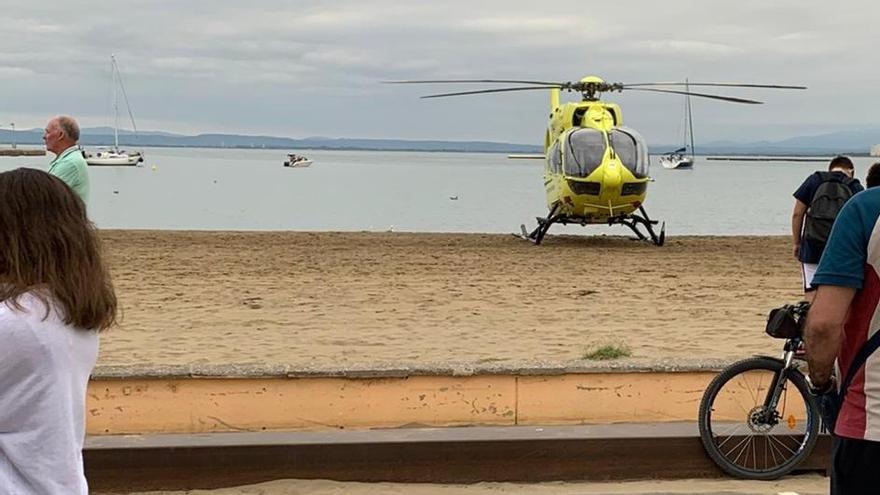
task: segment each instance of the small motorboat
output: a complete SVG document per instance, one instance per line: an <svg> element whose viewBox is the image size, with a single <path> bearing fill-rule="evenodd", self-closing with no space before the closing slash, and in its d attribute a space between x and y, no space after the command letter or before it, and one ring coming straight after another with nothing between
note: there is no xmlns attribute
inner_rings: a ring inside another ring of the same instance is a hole
<svg viewBox="0 0 880 495"><path fill-rule="evenodd" d="M313 162L313 161L301 155L290 153L288 156L288 160L284 162L284 167L300 168L309 167Z"/></svg>

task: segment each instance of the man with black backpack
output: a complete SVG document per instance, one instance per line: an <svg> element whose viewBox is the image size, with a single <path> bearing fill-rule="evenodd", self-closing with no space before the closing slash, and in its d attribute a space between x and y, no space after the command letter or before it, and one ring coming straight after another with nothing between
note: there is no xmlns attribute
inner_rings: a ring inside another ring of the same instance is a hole
<svg viewBox="0 0 880 495"><path fill-rule="evenodd" d="M854 178L854 165L848 157L838 156L831 160L827 172L818 171L810 175L794 193L795 203L792 218L793 254L802 264L804 290L808 301L812 300L813 293L812 280L828 240L832 225L843 206L852 196L864 189L858 180Z"/></svg>

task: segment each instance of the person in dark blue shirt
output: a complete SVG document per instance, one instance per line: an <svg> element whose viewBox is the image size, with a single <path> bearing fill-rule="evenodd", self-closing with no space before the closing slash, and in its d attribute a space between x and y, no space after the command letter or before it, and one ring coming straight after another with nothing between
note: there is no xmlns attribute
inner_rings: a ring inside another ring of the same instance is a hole
<svg viewBox="0 0 880 495"><path fill-rule="evenodd" d="M805 218L807 217L817 191L823 184L829 181L837 181L847 185L853 195L864 189L857 179L853 178L855 171L853 163L848 157L838 156L831 160L828 167L828 172L815 172L808 177L794 193L795 201L792 218L793 255L802 265L803 282L806 299L811 302L813 294L812 279L825 247L825 240L810 239L804 236Z"/></svg>

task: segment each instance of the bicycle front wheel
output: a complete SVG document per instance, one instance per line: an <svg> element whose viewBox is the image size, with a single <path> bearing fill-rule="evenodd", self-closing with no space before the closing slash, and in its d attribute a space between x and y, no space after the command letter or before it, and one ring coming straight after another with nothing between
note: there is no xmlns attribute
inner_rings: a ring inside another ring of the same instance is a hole
<svg viewBox="0 0 880 495"><path fill-rule="evenodd" d="M710 458L726 473L744 479L770 480L778 478L792 471L810 454L817 440L820 422L816 400L810 393L805 377L797 369L789 369L779 387L775 387L779 392L775 401L770 399L774 386L782 375L784 365L780 360L764 357L757 357L740 361L728 367L712 380L702 398L699 413L699 428L702 442Z"/></svg>

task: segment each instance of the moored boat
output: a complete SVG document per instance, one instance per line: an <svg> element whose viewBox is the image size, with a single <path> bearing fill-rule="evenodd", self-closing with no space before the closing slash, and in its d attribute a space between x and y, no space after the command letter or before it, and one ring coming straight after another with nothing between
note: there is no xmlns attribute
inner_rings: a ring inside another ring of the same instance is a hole
<svg viewBox="0 0 880 495"><path fill-rule="evenodd" d="M284 167L300 168L309 167L313 162L313 161L301 155L299 155L292 153L288 153L288 160L284 162Z"/></svg>
<svg viewBox="0 0 880 495"><path fill-rule="evenodd" d="M690 100L690 94L685 95L685 109L684 146L674 151L661 156L659 160L661 165L667 169L690 169L694 167L694 142L692 116ZM689 87L686 79L685 86L685 91L689 93Z"/></svg>
<svg viewBox="0 0 880 495"><path fill-rule="evenodd" d="M100 150L94 153L86 154L86 160L89 165L94 166L135 166L144 161L141 152L127 152L124 150L119 150L115 149Z"/></svg>
<svg viewBox="0 0 880 495"><path fill-rule="evenodd" d="M114 144L112 148L108 149L100 149L96 152L92 153L84 152L84 156L88 165L93 166L135 166L144 161L142 152L129 152L119 149L119 123L118 94L117 87L121 89L129 115L131 119L133 129L136 136L137 130L125 92L120 73L114 56L111 55L111 74L113 90L114 122Z"/></svg>

